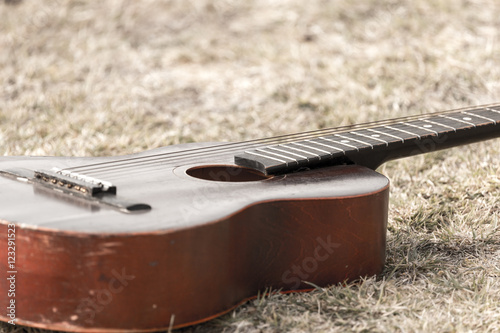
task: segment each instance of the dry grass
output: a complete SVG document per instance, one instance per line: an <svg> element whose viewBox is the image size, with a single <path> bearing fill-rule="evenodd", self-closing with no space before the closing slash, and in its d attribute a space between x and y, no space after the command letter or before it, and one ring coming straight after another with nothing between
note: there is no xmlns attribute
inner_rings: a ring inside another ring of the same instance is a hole
<svg viewBox="0 0 500 333"><path fill-rule="evenodd" d="M0 155L111 155L131 153L159 146L194 141L233 141L485 103L500 102L500 3L495 0L442 0L236 1L227 0L155 1L10 1L0 4ZM387 268L382 276L344 287L333 287L306 294L274 295L247 303L226 316L182 332L224 331L229 332L365 332L369 331L442 332L500 331L500 146L497 140L384 164L380 171L392 179ZM20 332L24 329L0 324L0 332Z"/></svg>

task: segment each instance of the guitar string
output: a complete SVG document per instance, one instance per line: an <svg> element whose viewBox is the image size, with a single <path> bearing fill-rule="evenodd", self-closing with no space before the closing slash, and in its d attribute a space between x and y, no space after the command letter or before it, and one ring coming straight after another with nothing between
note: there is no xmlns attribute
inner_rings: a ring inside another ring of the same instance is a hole
<svg viewBox="0 0 500 333"><path fill-rule="evenodd" d="M415 120L422 120L441 115L460 112L478 110L487 110L487 108L496 107L500 104L490 104L490 105L470 107L417 115L408 116L347 126L344 126L284 135L260 139L249 140L240 142L219 144L214 146L201 147L183 150L175 152L163 153L146 156L141 156L106 162L95 163L86 165L68 168L65 170L90 172L95 170L100 173L107 172L103 169L111 169L115 172L121 168L126 169L137 167L147 164L178 161L184 158L193 159L204 155L217 156L229 153L233 151L242 151L250 148L292 142L298 139L305 139L316 138L320 136L338 133L347 132L346 130L357 130L371 128L382 125L395 124Z"/></svg>
<svg viewBox="0 0 500 333"><path fill-rule="evenodd" d="M130 169L141 168L133 174L144 174L151 173L168 168L181 166L185 166L189 167L191 163L194 166L196 161L192 161L187 163L183 163L190 160L189 156L183 158L181 157L170 160L168 161L171 162L176 161L177 163L162 164L164 160L159 159L147 164L147 168L143 168L143 164L138 164L125 168L111 170L111 169L103 172L111 175L107 177L112 177L116 180L121 179L125 177L129 177L129 173ZM481 111L478 109L469 109L457 112L469 116L474 114L467 114L466 111ZM445 124L434 122L435 125L440 125L445 128L452 129L454 128L450 126ZM440 115L446 115L455 112L441 112ZM479 115L475 116L483 119L492 120L491 118L486 118ZM223 155L219 153L220 154L210 154L211 159L212 157ZM433 119L431 117L418 118L424 120ZM496 112L500 114L500 110L490 110ZM363 127L360 129L373 128L375 127ZM344 131L340 131L336 133L347 133ZM216 164L222 161L214 161ZM229 152L223 153L227 156ZM241 151L240 149L236 150L232 149L235 151ZM430 130L432 132L437 133L436 131ZM414 126L412 127L418 128L418 126ZM198 154L201 155L208 155L206 154ZM457 119L458 123L461 121ZM294 140L290 142L297 142ZM267 144L262 147L268 146ZM389 136L393 136L390 133ZM383 140L380 140L381 143ZM123 174L127 172L127 174Z"/></svg>
<svg viewBox="0 0 500 333"><path fill-rule="evenodd" d="M103 171L103 169L109 169L121 167L140 166L146 163L160 163L166 161L177 161L183 157L189 158L193 158L209 154L212 156L219 156L234 151L241 151L245 149L292 142L302 139L316 138L320 136L329 135L339 133L346 133L345 129L357 130L375 127L367 125L386 125L398 123L395 119L390 119L381 121L324 129L260 139L251 140L233 143L226 143L205 147L201 147L178 151L124 159L98 163L75 167L67 168L65 170L77 171L84 170L85 172L92 171ZM400 117L406 121L410 121L415 117L422 115L416 115L409 117Z"/></svg>
<svg viewBox="0 0 500 333"><path fill-rule="evenodd" d="M92 166L96 165L99 167L90 169L85 172L95 170L101 173L104 171L103 165L108 169L115 169L110 171L115 172L120 169L128 169L141 166L145 164L149 165L159 163L166 161L172 162L182 160L183 155L188 159L210 154L210 156L220 156L222 152L226 154L232 151L237 151L233 147L238 146L237 150L241 150L245 148L239 146L246 144L247 147L255 146L257 142L258 146L269 145L274 141L274 143L284 143L296 141L297 137L303 137L310 138L325 135L325 130L329 134L346 132L345 129L361 129L372 128L376 125L396 123L401 123L399 120L409 121L415 119L426 119L438 115L453 113L459 111L466 111L477 110L478 107L466 108L426 114L410 116L361 124L350 126L345 126L301 133L261 139L251 140L242 142L222 144L208 147L201 147L173 152L151 155L142 157L130 158L123 160L116 160L109 162L96 163L88 166ZM131 160L135 160L132 163L122 164ZM315 136L308 136L311 132ZM490 105L490 107L494 107L498 105ZM276 138L280 139L277 142ZM195 154L190 153L195 152Z"/></svg>
<svg viewBox="0 0 500 333"><path fill-rule="evenodd" d="M81 170L92 170L104 167L112 167L125 162L134 161L124 166L138 162L163 161L170 157L177 157L181 156L196 157L210 153L210 154L222 152L226 153L231 152L233 147L237 147L237 150L247 149L251 147L259 147L263 145L268 145L284 143L296 141L297 138L309 138L344 132L343 129L362 129L362 126L367 124L358 124L352 125L311 131L265 138L248 140L246 141L222 143L206 147L200 147L177 151L173 152L156 154L111 161L66 168L65 170L72 170L76 171Z"/></svg>

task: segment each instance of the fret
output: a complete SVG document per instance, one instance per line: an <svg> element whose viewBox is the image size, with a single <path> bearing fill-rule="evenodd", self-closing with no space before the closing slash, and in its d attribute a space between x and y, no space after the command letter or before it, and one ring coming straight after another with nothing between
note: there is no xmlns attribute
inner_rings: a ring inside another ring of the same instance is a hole
<svg viewBox="0 0 500 333"><path fill-rule="evenodd" d="M497 111L495 112L487 108L481 108L483 109L470 110L466 112L471 113L477 116L479 116L490 119L496 123L500 123L500 111Z"/></svg>
<svg viewBox="0 0 500 333"><path fill-rule="evenodd" d="M342 140L346 142L342 142L336 141L334 140L329 138L323 137L318 137L321 139L335 143L343 145L348 147L353 148L357 151L359 151L359 148L353 145L349 144L348 145L349 140Z"/></svg>
<svg viewBox="0 0 500 333"><path fill-rule="evenodd" d="M323 146L328 148L337 150L341 152L345 155L345 151L344 150L334 146L327 144L323 143L313 140L306 140L304 141L319 145Z"/></svg>
<svg viewBox="0 0 500 333"><path fill-rule="evenodd" d="M454 118L456 117L444 116L440 116L440 117L452 120L463 123L470 125L473 125L471 126L476 127L476 125L475 124L468 121L473 119L466 117L462 117L465 119Z"/></svg>
<svg viewBox="0 0 500 333"><path fill-rule="evenodd" d="M399 136L388 133L388 131L382 131L376 130L372 128L370 128L365 130L376 133L378 135L385 136L398 139L399 140L403 143L405 142L405 139Z"/></svg>
<svg viewBox="0 0 500 333"><path fill-rule="evenodd" d="M493 119L479 115L480 114L473 114L463 111L460 113L470 116L479 117L479 118L487 120L490 122L494 123L496 126L496 121Z"/></svg>
<svg viewBox="0 0 500 333"><path fill-rule="evenodd" d="M349 143L353 141L354 145L356 143L358 143L365 145L357 148L366 148L366 146L368 146L372 149L373 149L373 145L363 141L346 136L350 133L343 133L344 135L335 134L334 136L336 136L342 139L341 142Z"/></svg>
<svg viewBox="0 0 500 333"><path fill-rule="evenodd" d="M403 130L405 129L400 129L392 127L392 126L387 125L383 127L390 129L394 131L397 131L412 135L411 139L412 138L417 137L419 139L421 139L420 135L417 134L409 131ZM409 138L405 139L408 140L408 139Z"/></svg>
<svg viewBox="0 0 500 333"><path fill-rule="evenodd" d="M486 107L486 109L497 113L500 113L500 106L494 106L490 107Z"/></svg>
<svg viewBox="0 0 500 333"><path fill-rule="evenodd" d="M422 121L428 122L434 126L438 125L438 131L442 132L446 132L449 129L453 130L456 134L456 128L444 124L439 122L427 119L422 119ZM439 127L444 128L441 130L439 130ZM430 118L433 119L435 118ZM435 126L434 128L436 128Z"/></svg>
<svg viewBox="0 0 500 333"><path fill-rule="evenodd" d="M420 122L416 122L414 121L412 122L403 122L395 124L393 127L400 129L403 129L409 131L418 135L421 137L433 136L438 135L436 131L430 127L427 128L420 125L425 125Z"/></svg>
<svg viewBox="0 0 500 333"><path fill-rule="evenodd" d="M315 153L301 149L293 147L287 146L286 146L283 144L279 146L290 149L304 153L311 155L313 155L313 157L317 157L321 159L321 156ZM292 142L291 144L293 144Z"/></svg>
<svg viewBox="0 0 500 333"><path fill-rule="evenodd" d="M352 131L354 132L350 132L348 133L364 137L369 139L378 141L384 143L387 147L389 144L389 142L379 138L381 136L377 134L368 135L361 133L359 132L361 131L356 132Z"/></svg>
<svg viewBox="0 0 500 333"><path fill-rule="evenodd" d="M265 148L276 150L274 151L279 151L283 153L299 157L300 158L306 160L308 160L309 159L305 156L304 156L291 152L281 149L275 147L277 146L269 146ZM279 146L281 147L282 146L278 145Z"/></svg>
<svg viewBox="0 0 500 333"><path fill-rule="evenodd" d="M271 154L272 155L277 156L286 160L287 159L291 160L292 161L296 161L296 160L288 156L287 156L273 152L264 150L266 148L257 148L256 150L263 153L267 154ZM284 161L284 162L288 164L288 162Z"/></svg>
<svg viewBox="0 0 500 333"><path fill-rule="evenodd" d="M303 147L310 149L311 149L325 153L329 155L332 155L332 153L324 150L325 149L321 149L309 146L299 142L293 142L289 144L292 144L297 145Z"/></svg>
<svg viewBox="0 0 500 333"><path fill-rule="evenodd" d="M263 154L257 153L254 151L246 151L243 153L257 156L263 158L272 160L277 161L286 165L287 166L288 166L288 162L285 161L280 159L274 158L274 157Z"/></svg>
<svg viewBox="0 0 500 333"><path fill-rule="evenodd" d="M453 128L455 132L458 130L463 130L472 127L496 124L495 118L499 118L500 123L500 117L496 116L488 110L476 109L478 110L469 110L445 115L441 115L430 119L434 120L438 120L441 125L445 126L449 126Z"/></svg>
<svg viewBox="0 0 500 333"><path fill-rule="evenodd" d="M433 133L437 135L439 133L431 129L432 125L427 125L419 126L414 123L406 122L401 124L416 128L420 130L422 130L429 133ZM420 124L419 122L418 124Z"/></svg>
<svg viewBox="0 0 500 333"><path fill-rule="evenodd" d="M456 132L470 128L471 126L469 125L451 118L445 118L441 116L439 116L431 118L432 120L438 122L444 126L444 125L449 126L454 128Z"/></svg>
<svg viewBox="0 0 500 333"><path fill-rule="evenodd" d="M414 133L403 132L402 130L392 129L394 128L387 128L392 126L387 125L380 128L379 129L385 131L383 132L389 134L405 139L403 140L408 140L417 139L417 137L418 135Z"/></svg>
<svg viewBox="0 0 500 333"><path fill-rule="evenodd" d="M461 112L456 114L450 115L452 117L458 119L456 120L461 120L467 122L476 126L479 126L491 124L493 122L495 122L490 119L484 119L484 116L481 117L470 112L469 113L471 114L466 114L465 115L463 111Z"/></svg>

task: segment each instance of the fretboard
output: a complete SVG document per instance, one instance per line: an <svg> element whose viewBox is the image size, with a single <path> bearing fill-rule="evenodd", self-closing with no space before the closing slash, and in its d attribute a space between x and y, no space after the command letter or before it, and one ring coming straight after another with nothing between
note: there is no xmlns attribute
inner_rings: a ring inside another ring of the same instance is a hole
<svg viewBox="0 0 500 333"><path fill-rule="evenodd" d="M358 125L348 129L321 131L319 135L307 135L296 141L281 140L277 143L255 147L235 155L235 164L255 169L267 174L274 174L285 173L299 169L338 164L355 163L375 169L381 164L389 160L420 154L489 139L500 136L500 108L500 104L432 114L390 121L379 122L366 125Z"/></svg>

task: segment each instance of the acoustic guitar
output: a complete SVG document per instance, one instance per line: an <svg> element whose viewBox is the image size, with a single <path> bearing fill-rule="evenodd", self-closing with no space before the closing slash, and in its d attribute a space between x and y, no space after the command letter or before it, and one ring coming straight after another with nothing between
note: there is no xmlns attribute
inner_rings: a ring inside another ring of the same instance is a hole
<svg viewBox="0 0 500 333"><path fill-rule="evenodd" d="M199 143L170 146L127 156L90 158L56 157L0 157L0 272L0 317L2 321L47 329L84 332L119 332L154 331L193 325L220 315L269 288L283 292L309 290L314 286L325 286L381 273L384 267L389 187L388 179L374 170L386 161L493 138L500 136L500 104L495 104L256 140L233 143Z"/></svg>

